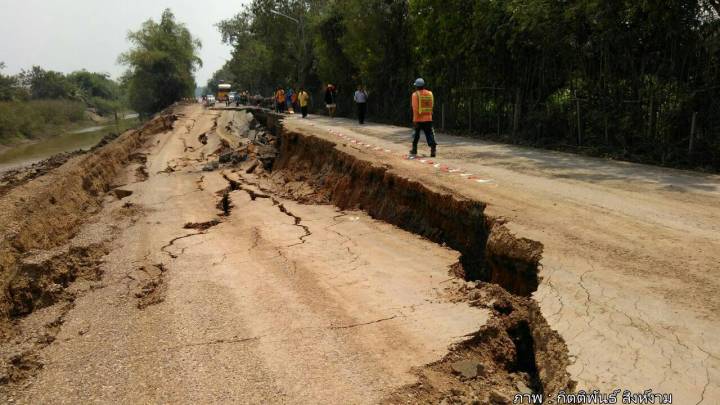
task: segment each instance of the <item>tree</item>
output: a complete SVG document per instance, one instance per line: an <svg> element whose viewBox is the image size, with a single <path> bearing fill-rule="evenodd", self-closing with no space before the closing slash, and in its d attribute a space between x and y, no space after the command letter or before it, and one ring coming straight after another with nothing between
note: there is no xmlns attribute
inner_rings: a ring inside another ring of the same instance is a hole
<svg viewBox="0 0 720 405"><path fill-rule="evenodd" d="M425 78L436 95L436 105L447 128L522 143L561 148L576 147L591 153L662 164L702 166L720 169L720 0L670 0L662 2L575 0L252 0L237 16L218 25L224 41L233 46L232 59L216 76L270 95L276 85L293 85L300 70L309 79L306 88L320 90L322 81L339 85L339 112L350 112L355 84L364 84L370 92L370 111L376 119L408 123L410 82L419 75ZM312 47L306 54L299 47L297 25L277 12L302 22Z"/></svg>
<svg viewBox="0 0 720 405"><path fill-rule="evenodd" d="M193 74L202 63L197 53L201 45L200 41L192 36L184 24L176 22L172 12L167 8L163 13L159 24L151 20L146 21L138 31L130 32L128 38L133 45L132 49L120 56L119 61L129 67L123 79L130 105L140 114L147 116L163 109L182 98L194 96L195 84Z"/></svg>
<svg viewBox="0 0 720 405"><path fill-rule="evenodd" d="M19 86L19 82L17 77L0 73L0 101L10 101L16 98L18 94ZM0 71L5 68L5 63L0 61Z"/></svg>
<svg viewBox="0 0 720 405"><path fill-rule="evenodd" d="M110 76L105 73L101 73L89 72L85 70L81 70L72 73L67 76L68 80L72 83L82 92L85 97L90 98L97 97L105 99L117 99L119 96L119 91L118 84L108 77Z"/></svg>
<svg viewBox="0 0 720 405"><path fill-rule="evenodd" d="M229 66L238 86L254 92L270 93L277 86L304 85L298 82L298 63L308 63L301 58L302 53L298 46L298 29L295 23L270 11L274 10L307 21L313 10L313 3L300 0L256 0L245 6L244 10L231 19L222 21L217 25L224 41L234 48Z"/></svg>
<svg viewBox="0 0 720 405"><path fill-rule="evenodd" d="M77 87L71 82L66 77L63 73L43 69L39 66L34 66L29 70L23 70L19 76L22 84L29 88L32 99L69 99L76 100L80 98Z"/></svg>

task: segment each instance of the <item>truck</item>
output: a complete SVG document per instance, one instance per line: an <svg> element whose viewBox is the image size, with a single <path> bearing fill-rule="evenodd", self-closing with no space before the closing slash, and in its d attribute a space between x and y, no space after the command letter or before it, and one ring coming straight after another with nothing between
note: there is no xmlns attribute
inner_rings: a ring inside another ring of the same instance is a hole
<svg viewBox="0 0 720 405"><path fill-rule="evenodd" d="M223 83L218 85L217 101L222 102L229 103L229 94L232 87L231 85L226 83Z"/></svg>

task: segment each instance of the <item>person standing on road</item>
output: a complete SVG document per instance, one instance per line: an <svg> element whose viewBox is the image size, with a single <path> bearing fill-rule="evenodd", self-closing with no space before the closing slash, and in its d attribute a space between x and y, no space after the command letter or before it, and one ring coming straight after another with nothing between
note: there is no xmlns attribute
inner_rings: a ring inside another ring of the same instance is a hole
<svg viewBox="0 0 720 405"><path fill-rule="evenodd" d="M414 84L416 90L412 95L411 99L413 114L414 136L410 155L416 155L418 142L420 137L420 131L423 130L428 144L431 149L431 157L436 157L436 144L434 136L433 125L433 118L432 118L434 103L433 93L425 88L425 81L421 78L417 78Z"/></svg>
<svg viewBox="0 0 720 405"><path fill-rule="evenodd" d="M302 114L302 118L306 118L308 114L308 108L310 95L304 90L306 89L302 88L301 89L298 95L298 100L300 107L301 112Z"/></svg>
<svg viewBox="0 0 720 405"><path fill-rule="evenodd" d="M297 102L298 97L298 93L296 92L292 95L291 100L291 102L292 108L294 112L298 112L299 111L298 100Z"/></svg>
<svg viewBox="0 0 720 405"><path fill-rule="evenodd" d="M326 107L328 111L328 115L332 118L334 117L336 110L336 90L335 85L329 84L326 86L325 97L325 101Z"/></svg>
<svg viewBox="0 0 720 405"><path fill-rule="evenodd" d="M354 95L354 101L356 102L358 110L358 119L360 125L364 124L366 114L367 110L367 102L368 96L363 86L359 85Z"/></svg>
<svg viewBox="0 0 720 405"><path fill-rule="evenodd" d="M279 87L276 92L276 112L280 113L284 112L286 99L285 95L285 91L280 87Z"/></svg>
<svg viewBox="0 0 720 405"><path fill-rule="evenodd" d="M293 103L294 91L292 87L288 87L288 88L285 94L286 100L286 105L288 113L293 114L294 112L293 107Z"/></svg>

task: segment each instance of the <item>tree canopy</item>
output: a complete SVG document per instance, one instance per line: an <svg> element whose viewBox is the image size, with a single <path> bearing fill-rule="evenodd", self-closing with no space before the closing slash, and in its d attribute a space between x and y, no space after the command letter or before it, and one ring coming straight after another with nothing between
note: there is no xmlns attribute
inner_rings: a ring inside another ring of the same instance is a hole
<svg viewBox="0 0 720 405"><path fill-rule="evenodd" d="M185 97L193 97L196 85L193 74L202 63L196 52L202 47L200 41L193 37L184 24L176 22L172 12L167 8L163 13L159 23L152 20L146 21L138 31L130 32L128 38L133 45L132 49L120 56L119 61L129 67L122 80L127 92L130 105L140 114L147 115L157 112Z"/></svg>
<svg viewBox="0 0 720 405"><path fill-rule="evenodd" d="M713 0L673 0L661 3L629 1L568 0L254 0L237 15L217 25L225 42L233 46L232 58L224 70L237 87L268 93L278 85L303 85L318 90L325 81L338 85L340 111L351 112L353 89L362 82L371 93L370 113L377 119L395 122L408 122L410 85L416 76L423 76L437 95L438 115L447 128L512 142L564 148L578 148L591 153L654 163L720 168L720 2ZM300 25L272 11L283 13L298 21Z"/></svg>
<svg viewBox="0 0 720 405"><path fill-rule="evenodd" d="M19 82L17 77L10 75L5 75L1 72L5 67L5 63L0 61L0 101L10 101L19 98Z"/></svg>
<svg viewBox="0 0 720 405"><path fill-rule="evenodd" d="M0 74L0 101L54 100L66 100L83 102L89 107L97 109L101 113L108 113L121 108L121 101L122 95L118 83L113 80L105 73L89 72L84 70L71 73L67 75L56 71L46 70L39 66L34 66L28 70L23 70L19 75L6 75ZM0 64L0 69L4 65Z"/></svg>

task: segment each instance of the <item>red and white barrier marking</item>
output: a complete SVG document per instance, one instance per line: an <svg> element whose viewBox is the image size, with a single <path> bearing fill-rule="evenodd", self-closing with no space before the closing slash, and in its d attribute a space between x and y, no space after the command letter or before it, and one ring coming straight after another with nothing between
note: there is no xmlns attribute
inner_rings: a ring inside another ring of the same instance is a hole
<svg viewBox="0 0 720 405"><path fill-rule="evenodd" d="M461 177L475 182L479 184L495 184L494 179L485 179L479 178L473 174L464 171L463 169L450 167L427 159L420 159L416 156L405 155L401 155L404 159L416 161L423 164L431 165L437 170L451 174L457 174ZM353 144L367 148L373 148L371 150L388 153L392 153L393 151L389 149L384 149L375 145L362 142L350 137L346 134L336 131L333 129L326 129L328 132L346 140ZM311 126L316 127L316 125L311 123Z"/></svg>

